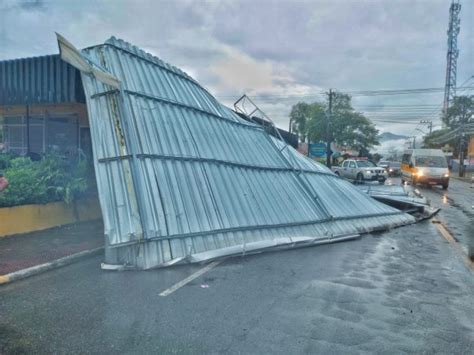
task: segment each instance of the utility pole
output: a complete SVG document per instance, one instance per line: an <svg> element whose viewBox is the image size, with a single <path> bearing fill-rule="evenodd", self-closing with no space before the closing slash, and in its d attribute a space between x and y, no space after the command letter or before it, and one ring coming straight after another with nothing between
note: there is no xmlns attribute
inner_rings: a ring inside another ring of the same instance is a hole
<svg viewBox="0 0 474 355"><path fill-rule="evenodd" d="M459 172L458 170L459 177L464 177L464 145L465 135L464 128L464 124L461 124L460 136L459 143Z"/></svg>
<svg viewBox="0 0 474 355"><path fill-rule="evenodd" d="M329 91L328 110L326 117L327 117L326 132L326 140L327 144L326 149L326 164L328 168L331 168L331 126L332 104L333 92L331 88Z"/></svg>
<svg viewBox="0 0 474 355"><path fill-rule="evenodd" d="M413 147L411 148L415 149L416 147L416 136L413 136Z"/></svg>
<svg viewBox="0 0 474 355"><path fill-rule="evenodd" d="M427 124L429 128L429 133L431 136L432 130L433 123L432 120L422 120L421 119L420 124Z"/></svg>

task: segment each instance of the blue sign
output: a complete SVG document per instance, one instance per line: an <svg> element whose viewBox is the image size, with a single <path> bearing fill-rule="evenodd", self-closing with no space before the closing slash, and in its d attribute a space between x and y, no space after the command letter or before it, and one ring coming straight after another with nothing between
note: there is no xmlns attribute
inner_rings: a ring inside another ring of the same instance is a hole
<svg viewBox="0 0 474 355"><path fill-rule="evenodd" d="M310 156L315 157L321 157L326 156L326 144L324 143L312 143L309 148Z"/></svg>

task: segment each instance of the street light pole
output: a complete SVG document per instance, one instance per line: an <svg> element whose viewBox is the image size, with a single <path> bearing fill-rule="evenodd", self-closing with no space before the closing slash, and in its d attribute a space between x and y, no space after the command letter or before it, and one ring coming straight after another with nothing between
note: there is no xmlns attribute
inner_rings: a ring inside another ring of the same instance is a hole
<svg viewBox="0 0 474 355"><path fill-rule="evenodd" d="M326 164L328 168L331 168L331 124L332 104L332 100L333 92L331 88L329 91L329 100L327 117L326 122L326 152Z"/></svg>

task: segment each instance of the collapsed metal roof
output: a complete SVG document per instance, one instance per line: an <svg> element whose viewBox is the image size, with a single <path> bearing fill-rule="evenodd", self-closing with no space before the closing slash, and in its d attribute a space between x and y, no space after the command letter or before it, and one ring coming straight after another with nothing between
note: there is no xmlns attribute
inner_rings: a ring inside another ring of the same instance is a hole
<svg viewBox="0 0 474 355"><path fill-rule="evenodd" d="M207 260L221 256L239 254L275 247L292 247L303 244L308 245L347 239L369 231L389 228L414 222L413 217L376 201L332 173L329 169L306 158L284 143L266 133L262 127L246 121L224 106L187 74L130 44L112 37L103 44L77 52L71 44L58 35L62 58L81 70L89 115L99 196L104 220L106 243L106 264L126 265L144 269L176 263Z"/></svg>

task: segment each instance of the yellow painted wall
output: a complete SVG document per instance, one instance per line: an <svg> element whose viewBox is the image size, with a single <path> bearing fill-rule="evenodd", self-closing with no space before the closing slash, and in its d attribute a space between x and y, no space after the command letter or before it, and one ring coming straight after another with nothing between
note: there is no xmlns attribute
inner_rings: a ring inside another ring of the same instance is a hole
<svg viewBox="0 0 474 355"><path fill-rule="evenodd" d="M43 205L27 205L3 208L0 208L0 237L41 230L63 225L102 218L99 202L97 198L91 198L73 202L70 205L63 202L56 202Z"/></svg>

